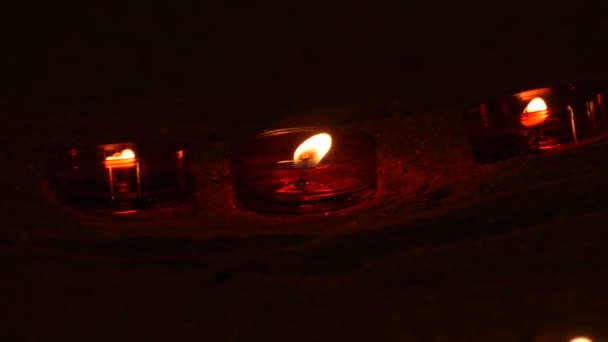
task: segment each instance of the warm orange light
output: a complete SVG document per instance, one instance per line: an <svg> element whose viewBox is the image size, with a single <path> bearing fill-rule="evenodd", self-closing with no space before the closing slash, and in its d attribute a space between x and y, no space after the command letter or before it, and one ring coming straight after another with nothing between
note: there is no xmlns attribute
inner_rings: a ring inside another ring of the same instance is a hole
<svg viewBox="0 0 608 342"><path fill-rule="evenodd" d="M329 151L332 145L332 139L330 135L326 133L320 133L312 136L299 145L299 146L294 153L293 161L296 166L309 167L317 166Z"/></svg>
<svg viewBox="0 0 608 342"><path fill-rule="evenodd" d="M571 339L569 342L593 342L592 339L586 337L580 336L582 337L576 337Z"/></svg>
<svg viewBox="0 0 608 342"><path fill-rule="evenodd" d="M527 112L535 112L547 110L547 106L545 101L541 98L540 97L536 97L529 102L525 110Z"/></svg>
<svg viewBox="0 0 608 342"><path fill-rule="evenodd" d="M529 127L537 125L545 121L549 115L548 107L545 101L540 97L534 97L528 104L524 110L521 118L521 122L524 126Z"/></svg>
<svg viewBox="0 0 608 342"><path fill-rule="evenodd" d="M136 164L135 154L133 150L129 149L125 149L120 152L118 152L110 156L106 157L105 161L105 166L109 168L124 167L130 167Z"/></svg>

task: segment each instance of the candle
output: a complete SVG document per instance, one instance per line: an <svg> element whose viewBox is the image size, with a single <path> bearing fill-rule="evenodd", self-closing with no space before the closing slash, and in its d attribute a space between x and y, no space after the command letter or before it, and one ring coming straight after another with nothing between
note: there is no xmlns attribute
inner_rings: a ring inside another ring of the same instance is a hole
<svg viewBox="0 0 608 342"><path fill-rule="evenodd" d="M362 133L335 131L331 132L311 127L302 127L279 130L266 131L250 139L245 139L238 144L232 157L233 187L237 203L244 208L263 211L295 214L327 211L345 207L361 201L374 193L376 185L375 162L375 146L372 138Z"/></svg>
<svg viewBox="0 0 608 342"><path fill-rule="evenodd" d="M601 135L608 130L608 117L602 101L601 87L596 84L580 82L551 87L528 90L491 99L467 112L465 117L467 132L474 158L481 163L491 162L536 151L552 150L565 145L578 143Z"/></svg>
<svg viewBox="0 0 608 342"><path fill-rule="evenodd" d="M99 146L100 152L104 155L103 162L108 174L108 184L110 200L121 206L128 206L130 201L141 201L142 197L142 186L140 162L136 156L132 148L132 144L113 144Z"/></svg>
<svg viewBox="0 0 608 342"><path fill-rule="evenodd" d="M98 145L73 146L67 149L61 148L58 154L51 161L49 177L49 183L56 197L66 204L84 209L107 210L119 214L132 213L178 199L186 199L191 191L191 177L189 167L189 155L184 148L176 144L165 142L154 144L143 142L135 143L129 142Z"/></svg>
<svg viewBox="0 0 608 342"><path fill-rule="evenodd" d="M524 126L529 127L537 126L542 123L548 118L549 114L548 108L546 102L540 97L534 97L528 104L524 110L521 118L521 122Z"/></svg>

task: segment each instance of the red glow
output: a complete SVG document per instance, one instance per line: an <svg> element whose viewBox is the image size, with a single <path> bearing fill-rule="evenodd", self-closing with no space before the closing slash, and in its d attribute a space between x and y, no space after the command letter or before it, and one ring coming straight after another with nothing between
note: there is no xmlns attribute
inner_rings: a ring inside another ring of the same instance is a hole
<svg viewBox="0 0 608 342"><path fill-rule="evenodd" d="M109 160L111 161L106 160L104 165L108 168L118 168L131 167L136 165L135 159L130 159L132 160Z"/></svg>
<svg viewBox="0 0 608 342"><path fill-rule="evenodd" d="M549 115L549 111L546 102L540 97L535 97L529 102L524 111L521 117L521 122L524 126L529 127L535 126L545 121Z"/></svg>
<svg viewBox="0 0 608 342"><path fill-rule="evenodd" d="M127 149L107 157L104 162L105 166L108 168L118 168L131 167L136 165L136 161L135 154L131 149Z"/></svg>
<svg viewBox="0 0 608 342"><path fill-rule="evenodd" d="M133 214L139 212L136 210L126 210L124 211L120 211L114 212L114 214L121 215L126 215Z"/></svg>
<svg viewBox="0 0 608 342"><path fill-rule="evenodd" d="M572 338L569 342L592 342L592 339L583 336L579 336L579 337Z"/></svg>
<svg viewBox="0 0 608 342"><path fill-rule="evenodd" d="M488 115L487 108L486 104L482 104L480 107L480 112L482 120L483 126L486 127L488 126Z"/></svg>

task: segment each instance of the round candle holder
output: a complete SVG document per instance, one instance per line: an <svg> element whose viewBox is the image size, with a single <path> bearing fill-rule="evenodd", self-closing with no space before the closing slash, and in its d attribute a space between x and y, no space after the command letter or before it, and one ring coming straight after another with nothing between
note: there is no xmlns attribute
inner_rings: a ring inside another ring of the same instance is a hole
<svg viewBox="0 0 608 342"><path fill-rule="evenodd" d="M257 211L290 214L298 214L324 212L347 207L360 202L371 196L376 191L376 162L375 143L374 138L362 132L326 130L314 127L299 127L266 131L251 138L240 141L234 148L231 161L234 193L237 204L243 208Z"/></svg>
<svg viewBox="0 0 608 342"><path fill-rule="evenodd" d="M591 82L578 82L544 88L533 89L491 99L468 111L465 116L465 123L470 144L474 158L481 163L491 162L540 151L552 150L564 145L577 144L602 135L608 130L608 117L605 106L603 94L599 85Z"/></svg>
<svg viewBox="0 0 608 342"><path fill-rule="evenodd" d="M59 202L81 209L108 211L119 214L136 212L142 209L149 209L187 199L192 194L193 184L190 169L190 159L188 150L180 144L164 141L152 142L126 142L97 145L84 145L61 147L51 160L48 171L48 183L50 189Z"/></svg>

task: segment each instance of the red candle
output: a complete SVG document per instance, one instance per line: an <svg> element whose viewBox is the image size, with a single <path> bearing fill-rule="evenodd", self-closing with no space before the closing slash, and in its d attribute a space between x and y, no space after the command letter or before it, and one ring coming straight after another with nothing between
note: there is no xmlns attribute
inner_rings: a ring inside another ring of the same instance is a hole
<svg viewBox="0 0 608 342"><path fill-rule="evenodd" d="M132 149L128 148L121 149L120 152L112 152L117 147L112 146L101 146L102 152L105 155L104 160L104 165L108 172L108 182L111 200L119 203L124 203L124 201L141 200L142 196L141 188L142 184L141 179L140 165L135 153Z"/></svg>

